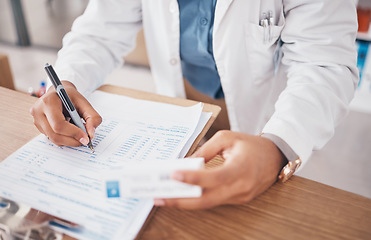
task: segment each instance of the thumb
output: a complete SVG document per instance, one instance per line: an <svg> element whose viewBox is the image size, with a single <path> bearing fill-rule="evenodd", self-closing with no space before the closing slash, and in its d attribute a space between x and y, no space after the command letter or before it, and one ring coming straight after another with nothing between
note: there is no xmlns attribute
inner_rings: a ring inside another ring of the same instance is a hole
<svg viewBox="0 0 371 240"><path fill-rule="evenodd" d="M82 95L78 102L79 103L76 107L80 115L84 119L86 128L89 136L91 138L93 138L95 133L95 129L101 124L102 120L102 118L91 105Z"/></svg>
<svg viewBox="0 0 371 240"><path fill-rule="evenodd" d="M93 138L95 134L95 129L101 124L102 120L101 116L92 108L91 108L87 114L83 116L84 119L86 123L86 128L90 138Z"/></svg>
<svg viewBox="0 0 371 240"><path fill-rule="evenodd" d="M94 136L95 132L95 128L96 128L101 124L102 120L101 116L99 115L83 95L79 93L73 83L66 81L62 81L65 88L74 104L76 109L80 116L84 119L85 123L85 127L90 138L92 139Z"/></svg>
<svg viewBox="0 0 371 240"><path fill-rule="evenodd" d="M232 144L233 137L233 133L229 131L219 131L209 140L196 151L191 157L203 157L205 160L207 162L213 158L216 155L220 153L229 148Z"/></svg>

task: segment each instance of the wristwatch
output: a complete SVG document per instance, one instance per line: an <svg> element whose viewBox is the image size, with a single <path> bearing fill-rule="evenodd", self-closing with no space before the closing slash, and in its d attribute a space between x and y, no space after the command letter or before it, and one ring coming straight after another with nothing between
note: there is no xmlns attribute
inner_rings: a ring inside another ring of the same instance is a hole
<svg viewBox="0 0 371 240"><path fill-rule="evenodd" d="M279 175L278 176L278 182L282 182L283 183L287 181L295 172L300 166L302 162L300 158L297 159L293 161L289 161L282 169Z"/></svg>
<svg viewBox="0 0 371 240"><path fill-rule="evenodd" d="M261 133L257 135L268 139L272 141L283 154L286 158L288 161L287 165L285 165L279 173L277 181L282 183L287 181L295 172L300 166L302 162L298 155L294 152L288 144L280 138L272 134L266 133Z"/></svg>

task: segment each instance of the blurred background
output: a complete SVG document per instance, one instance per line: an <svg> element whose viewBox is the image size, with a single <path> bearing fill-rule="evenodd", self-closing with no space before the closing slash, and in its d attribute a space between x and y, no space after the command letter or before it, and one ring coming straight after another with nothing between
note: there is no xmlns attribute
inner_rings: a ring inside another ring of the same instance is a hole
<svg viewBox="0 0 371 240"><path fill-rule="evenodd" d="M57 51L61 48L63 36L69 31L74 20L83 13L89 0L34 0L30 1L14 0L0 0L0 85L30 94L39 92L42 83L46 78L43 68L46 62L54 64L57 56ZM369 30L371 15L371 0L359 0L358 5L359 34L357 39L358 55L358 65L361 77L349 114L339 125L333 138L323 149L314 153L309 163L302 168L298 175L367 197L371 199L371 60L368 50L371 39L371 34ZM105 83L137 89L154 93L155 88L146 56L145 42L142 31L137 37L137 47L129 56L125 57L126 63L123 67L117 69L105 79Z"/></svg>
<svg viewBox="0 0 371 240"><path fill-rule="evenodd" d="M10 62L15 88L18 90L26 92L37 91L45 77L45 73L43 67L47 61L52 64L56 61L57 52L62 46L62 38L70 29L74 20L83 13L89 1L87 0L34 0L30 1L12 0L0 0L0 54L7 55ZM116 70L106 79L106 83L134 88L152 92L155 89L149 69L143 37L143 31L138 34L138 48L126 58L127 64L122 68Z"/></svg>

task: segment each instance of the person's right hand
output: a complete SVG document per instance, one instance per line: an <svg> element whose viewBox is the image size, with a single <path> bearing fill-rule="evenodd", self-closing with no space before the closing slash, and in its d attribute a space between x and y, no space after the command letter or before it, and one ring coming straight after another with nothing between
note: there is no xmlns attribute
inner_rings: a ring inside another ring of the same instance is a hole
<svg viewBox="0 0 371 240"><path fill-rule="evenodd" d="M34 124L40 132L47 136L52 142L59 146L69 146L73 147L83 145L88 145L89 139L85 132L73 124L67 121L66 117L69 117L68 112L64 110L64 107L54 88L51 87L33 106L30 110L31 115L33 116ZM80 116L86 121L86 128L90 138L93 138L95 132L95 128L99 126L102 121L101 117L84 97L79 93L74 85L67 81L62 81L63 85L66 91Z"/></svg>

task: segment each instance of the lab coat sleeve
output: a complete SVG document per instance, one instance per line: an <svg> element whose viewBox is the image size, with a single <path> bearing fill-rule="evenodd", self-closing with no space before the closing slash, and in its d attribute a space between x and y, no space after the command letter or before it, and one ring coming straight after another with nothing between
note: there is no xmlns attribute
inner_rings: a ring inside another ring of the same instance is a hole
<svg viewBox="0 0 371 240"><path fill-rule="evenodd" d="M358 71L356 65L356 51L355 42L357 27L356 7L353 0L283 0L285 18L286 22L281 34L281 38L283 42L282 50L283 54L281 69L284 69L288 79L286 87L279 97L275 105L275 112L263 129L263 132L273 134L283 139L304 162L309 158L313 150L321 149L334 134L334 129L339 122L347 113L349 103L353 97L358 81Z"/></svg>
<svg viewBox="0 0 371 240"><path fill-rule="evenodd" d="M108 74L115 68L123 64L123 56L127 55L135 46L135 38L142 25L141 0L90 0L90 1L83 15L76 19L71 30L63 39L63 47L58 53L55 69L61 80L67 80L72 82L82 94L87 95L101 85Z"/></svg>

